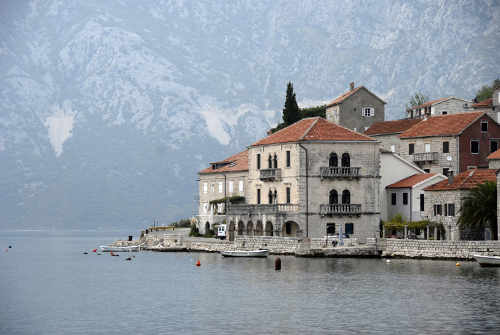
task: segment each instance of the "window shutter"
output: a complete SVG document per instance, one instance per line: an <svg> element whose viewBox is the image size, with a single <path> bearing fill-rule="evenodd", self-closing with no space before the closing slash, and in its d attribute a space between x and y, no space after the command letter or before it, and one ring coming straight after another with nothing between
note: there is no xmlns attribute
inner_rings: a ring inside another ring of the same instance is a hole
<svg viewBox="0 0 500 335"><path fill-rule="evenodd" d="M374 108L370 108L370 116L375 116L375 109Z"/></svg>

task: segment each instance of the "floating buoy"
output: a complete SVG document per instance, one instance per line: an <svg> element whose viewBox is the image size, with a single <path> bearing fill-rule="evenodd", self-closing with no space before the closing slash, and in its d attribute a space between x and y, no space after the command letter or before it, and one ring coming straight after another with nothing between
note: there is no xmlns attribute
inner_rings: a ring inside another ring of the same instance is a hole
<svg viewBox="0 0 500 335"><path fill-rule="evenodd" d="M387 258L386 263L390 263L391 261L392 260L388 259Z"/></svg>
<svg viewBox="0 0 500 335"><path fill-rule="evenodd" d="M278 256L275 260L275 271L280 271L281 269L281 260Z"/></svg>
<svg viewBox="0 0 500 335"><path fill-rule="evenodd" d="M461 266L461 265L458 261L456 264L457 267Z"/></svg>
<svg viewBox="0 0 500 335"><path fill-rule="evenodd" d="M7 247L10 249L13 247L10 245Z"/></svg>
<svg viewBox="0 0 500 335"><path fill-rule="evenodd" d="M201 266L201 263L199 259L196 263L196 267L197 265L198 267Z"/></svg>
<svg viewBox="0 0 500 335"><path fill-rule="evenodd" d="M83 252L83 254L87 255L89 253L87 252Z"/></svg>
<svg viewBox="0 0 500 335"><path fill-rule="evenodd" d="M95 252L93 253L97 252L97 249L93 249L92 252Z"/></svg>
<svg viewBox="0 0 500 335"><path fill-rule="evenodd" d="M132 259L133 258L129 257L124 260L128 261L131 261Z"/></svg>

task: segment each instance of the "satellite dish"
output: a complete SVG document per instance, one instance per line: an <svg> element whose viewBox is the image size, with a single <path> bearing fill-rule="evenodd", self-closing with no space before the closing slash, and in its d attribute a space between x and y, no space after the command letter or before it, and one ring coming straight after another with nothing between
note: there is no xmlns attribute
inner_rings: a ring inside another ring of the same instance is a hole
<svg viewBox="0 0 500 335"><path fill-rule="evenodd" d="M451 156L447 156L447 160L450 161L452 161L452 157Z"/></svg>

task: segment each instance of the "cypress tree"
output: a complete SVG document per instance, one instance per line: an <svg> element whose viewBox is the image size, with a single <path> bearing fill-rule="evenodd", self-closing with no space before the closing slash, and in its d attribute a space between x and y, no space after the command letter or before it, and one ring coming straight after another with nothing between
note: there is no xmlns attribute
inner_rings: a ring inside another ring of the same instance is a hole
<svg viewBox="0 0 500 335"><path fill-rule="evenodd" d="M288 126L300 120L300 111L297 103L295 94L293 90L293 86L291 82L288 82L287 87L286 98L284 107L283 112L283 119L284 123Z"/></svg>

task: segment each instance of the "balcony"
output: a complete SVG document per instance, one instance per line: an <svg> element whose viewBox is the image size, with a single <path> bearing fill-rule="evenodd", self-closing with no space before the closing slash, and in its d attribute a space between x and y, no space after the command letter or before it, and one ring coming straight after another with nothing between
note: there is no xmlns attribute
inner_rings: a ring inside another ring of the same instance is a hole
<svg viewBox="0 0 500 335"><path fill-rule="evenodd" d="M360 167L320 167L320 175L321 179L330 178L355 178L360 176Z"/></svg>
<svg viewBox="0 0 500 335"><path fill-rule="evenodd" d="M331 216L332 215L360 215L361 213L361 205L359 204L323 204L321 205L320 206L320 215L324 216L327 215Z"/></svg>
<svg viewBox="0 0 500 335"><path fill-rule="evenodd" d="M413 161L416 162L424 162L428 161L430 162L435 161L439 159L438 152L425 152L423 153L417 153L413 154Z"/></svg>
<svg viewBox="0 0 500 335"><path fill-rule="evenodd" d="M248 215L271 214L283 214L291 212L298 212L299 208L299 204L235 204L230 204L228 208L227 214L231 215Z"/></svg>
<svg viewBox="0 0 500 335"><path fill-rule="evenodd" d="M281 179L281 169L277 168L270 168L268 169L261 169L260 172L260 180L265 181L277 181Z"/></svg>

